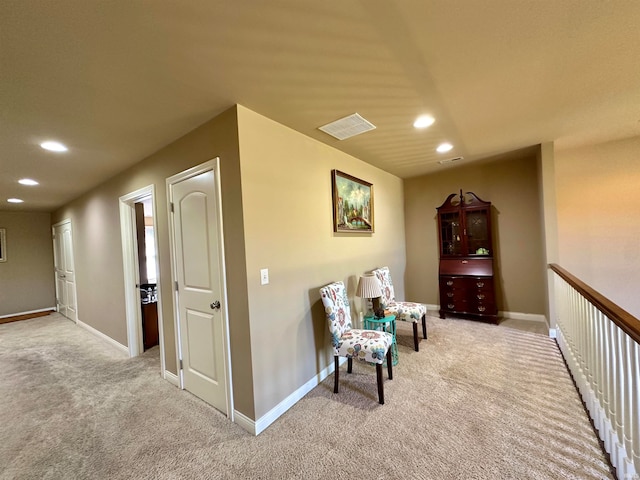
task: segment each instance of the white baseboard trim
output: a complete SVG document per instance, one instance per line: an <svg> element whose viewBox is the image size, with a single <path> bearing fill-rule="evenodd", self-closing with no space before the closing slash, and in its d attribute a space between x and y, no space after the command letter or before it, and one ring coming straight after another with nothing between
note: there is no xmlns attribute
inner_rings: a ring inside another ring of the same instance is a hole
<svg viewBox="0 0 640 480"><path fill-rule="evenodd" d="M549 328L549 337L553 339L556 339L557 337L557 332L556 328Z"/></svg>
<svg viewBox="0 0 640 480"><path fill-rule="evenodd" d="M259 419L255 422L240 412L234 410L234 422L250 433L257 436L300 400L310 391L331 374L334 370L334 363L332 362L328 366L300 387ZM340 358L340 366L348 360L345 358Z"/></svg>
<svg viewBox="0 0 640 480"><path fill-rule="evenodd" d="M257 435L256 430L256 425L254 421L245 415L238 411L234 409L234 423L236 423L243 429L249 433L253 435Z"/></svg>
<svg viewBox="0 0 640 480"><path fill-rule="evenodd" d="M499 317L512 319L519 320L531 321L542 322L547 323L546 316L541 314L534 314L515 312L503 311L499 311L498 314Z"/></svg>
<svg viewBox="0 0 640 480"><path fill-rule="evenodd" d="M170 383L179 388L180 388L180 386L179 377L175 374L165 369L164 374L164 379L168 381Z"/></svg>
<svg viewBox="0 0 640 480"><path fill-rule="evenodd" d="M103 333L78 319L77 321L77 325L85 329L94 335L100 338L116 348L126 355L129 358L129 349L125 346Z"/></svg>
<svg viewBox="0 0 640 480"><path fill-rule="evenodd" d="M7 318L17 316L39 313L47 311L51 311L51 313L57 312L56 311L56 307L54 306L50 307L41 309L27 311L8 314L4 315L0 315L0 319L5 318Z"/></svg>

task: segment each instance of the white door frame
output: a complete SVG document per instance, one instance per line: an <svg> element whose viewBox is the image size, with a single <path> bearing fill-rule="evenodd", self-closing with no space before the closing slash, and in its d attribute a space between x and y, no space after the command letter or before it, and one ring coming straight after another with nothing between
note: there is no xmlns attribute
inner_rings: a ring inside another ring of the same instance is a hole
<svg viewBox="0 0 640 480"><path fill-rule="evenodd" d="M75 266L75 257L73 237L73 227L72 222L70 218L67 218L52 225L52 236L55 236L55 229L58 227L68 223L71 233L71 244L70 249L73 259L74 271L73 294L75 302L75 318L71 319L74 323L78 324L79 315L78 312L77 285L77 274ZM59 295L57 284L57 278L55 283L56 291L56 310L59 311L58 295ZM55 270L55 238L54 240L54 275L58 274Z"/></svg>
<svg viewBox="0 0 640 480"><path fill-rule="evenodd" d="M140 305L140 294L137 286L140 282L139 277L135 209L134 204L139 201L150 196L152 200L152 213L153 223L157 230L155 188L153 184L120 197L119 199L121 231L123 254L123 262L125 293L125 306L127 325L127 335L129 355L133 357L140 355L144 350L141 312ZM166 379L161 295L158 287L158 303L157 303L159 340L161 369L161 375ZM154 236L154 248L158 253L158 237L157 232ZM160 262L156 260L157 275L160 280Z"/></svg>
<svg viewBox="0 0 640 480"><path fill-rule="evenodd" d="M175 234L174 215L172 211L172 185L205 172L213 170L215 179L215 187L217 198L217 209L216 213L218 235L220 275L221 303L220 311L223 322L223 350L227 405L227 417L234 422L234 406L232 378L229 324L227 305L227 295L226 272L222 215L222 201L220 175L220 157L213 159L172 176L166 179L167 197L167 209L169 217L170 251L172 270L172 285L177 285L177 267L175 247ZM179 317L179 298L178 291L174 287L174 303L173 307L176 336L176 351L177 357L176 362L179 367L182 357L180 334L181 336ZM184 390L184 379L183 370L179 368L179 380L180 388Z"/></svg>

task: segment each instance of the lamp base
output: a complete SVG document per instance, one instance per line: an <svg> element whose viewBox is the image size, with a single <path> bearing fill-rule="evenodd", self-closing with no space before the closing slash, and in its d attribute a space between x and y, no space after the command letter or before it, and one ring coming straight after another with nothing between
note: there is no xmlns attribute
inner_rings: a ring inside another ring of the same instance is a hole
<svg viewBox="0 0 640 480"><path fill-rule="evenodd" d="M379 309L381 308L380 298L378 297L372 299L372 303L373 311L375 312Z"/></svg>

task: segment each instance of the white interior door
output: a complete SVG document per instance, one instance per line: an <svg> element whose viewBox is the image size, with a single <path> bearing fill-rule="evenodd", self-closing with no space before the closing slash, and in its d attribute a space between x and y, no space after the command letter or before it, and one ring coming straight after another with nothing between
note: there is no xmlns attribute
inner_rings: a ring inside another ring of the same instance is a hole
<svg viewBox="0 0 640 480"><path fill-rule="evenodd" d="M76 293L75 282L75 273L72 238L71 222L67 221L53 226L54 258L56 285L57 308L58 312L77 323Z"/></svg>
<svg viewBox="0 0 640 480"><path fill-rule="evenodd" d="M177 283L177 308L180 349L182 361L184 388L212 405L223 413L227 413L227 391L228 385L225 362L225 321L222 291L221 258L218 227L219 217L215 172L209 170L170 184L170 200L173 204L173 221L175 272Z"/></svg>

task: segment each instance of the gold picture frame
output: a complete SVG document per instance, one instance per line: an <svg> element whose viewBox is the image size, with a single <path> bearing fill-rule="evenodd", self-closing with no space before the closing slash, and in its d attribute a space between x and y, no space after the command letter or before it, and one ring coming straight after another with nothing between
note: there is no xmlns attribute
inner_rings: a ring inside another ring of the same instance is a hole
<svg viewBox="0 0 640 480"><path fill-rule="evenodd" d="M370 183L338 170L332 170L333 216L334 232L355 233L374 233L374 201L373 184Z"/></svg>

